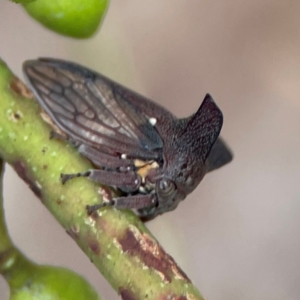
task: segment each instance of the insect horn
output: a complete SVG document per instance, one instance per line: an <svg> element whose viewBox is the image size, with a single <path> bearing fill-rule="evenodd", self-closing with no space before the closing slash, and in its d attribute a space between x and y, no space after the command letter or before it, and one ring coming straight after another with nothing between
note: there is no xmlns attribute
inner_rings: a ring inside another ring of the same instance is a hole
<svg viewBox="0 0 300 300"><path fill-rule="evenodd" d="M223 121L223 116L221 111L216 104L211 96L207 94L204 99L200 107L197 112L188 119L186 126L181 136L185 148L189 151L191 155L197 156L197 159L203 162L206 160L214 143L218 137L222 127Z"/></svg>

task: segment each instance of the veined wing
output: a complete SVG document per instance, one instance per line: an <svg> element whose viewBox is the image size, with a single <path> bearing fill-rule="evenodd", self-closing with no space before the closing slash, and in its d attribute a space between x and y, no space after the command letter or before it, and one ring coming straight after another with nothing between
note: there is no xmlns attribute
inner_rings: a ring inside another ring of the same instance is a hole
<svg viewBox="0 0 300 300"><path fill-rule="evenodd" d="M41 60L28 61L24 63L24 72L37 99L59 128L76 141L98 148L104 147L112 154L123 153L129 156L147 159L155 159L162 156L163 142L158 132L149 119L148 115L139 107L130 101L130 97L141 102L145 101L143 97L119 85L105 77L81 66L66 61L49 59L39 59ZM126 92L126 99L122 94ZM120 86L123 92L120 93Z"/></svg>

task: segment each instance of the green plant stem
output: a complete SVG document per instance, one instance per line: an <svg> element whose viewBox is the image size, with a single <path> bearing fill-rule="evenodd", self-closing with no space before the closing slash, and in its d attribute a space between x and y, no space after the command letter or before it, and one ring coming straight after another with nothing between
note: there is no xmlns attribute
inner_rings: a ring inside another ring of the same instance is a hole
<svg viewBox="0 0 300 300"><path fill-rule="evenodd" d="M6 226L4 213L3 202L3 184L4 164L2 159L0 157L0 274L2 274L11 285L17 284L19 283L15 281L22 281L23 279L19 272L21 268L25 268L28 270L35 268L35 264L28 261L26 257L17 249L14 246L8 234ZM14 282L10 281L14 279ZM18 274L13 274L17 272Z"/></svg>
<svg viewBox="0 0 300 300"><path fill-rule="evenodd" d="M125 299L204 299L172 258L166 253L140 220L130 211L120 211L110 207L101 209L88 217L85 206L101 202L103 196L113 192L109 189L98 185L89 181L85 178L77 178L62 186L59 178L61 173L74 173L87 170L92 167L87 160L81 157L74 148L61 141L48 139L52 128L41 119L39 107L24 84L12 74L4 63L0 61L0 154L16 171L74 240L81 248L110 283L115 290Z"/></svg>
<svg viewBox="0 0 300 300"><path fill-rule="evenodd" d="M15 263L15 259L17 254L16 250L13 245L11 240L10 240L6 226L4 215L3 200L3 180L4 168L4 164L1 158L0 159L0 274L6 275L7 273Z"/></svg>
<svg viewBox="0 0 300 300"><path fill-rule="evenodd" d="M15 248L8 234L5 220L3 202L3 184L4 166L4 162L0 157L0 272L8 281L12 278L15 278L13 272L19 272L20 266L24 267L26 265L27 269L35 266L34 264L29 262L19 251L19 250ZM22 278L19 275L18 278Z"/></svg>
<svg viewBox="0 0 300 300"><path fill-rule="evenodd" d="M3 187L3 181L4 165L2 160L0 157L0 256L1 258L1 254L8 250L8 249L12 247L12 243L8 235L8 234L4 217L3 198L3 193L2 195Z"/></svg>

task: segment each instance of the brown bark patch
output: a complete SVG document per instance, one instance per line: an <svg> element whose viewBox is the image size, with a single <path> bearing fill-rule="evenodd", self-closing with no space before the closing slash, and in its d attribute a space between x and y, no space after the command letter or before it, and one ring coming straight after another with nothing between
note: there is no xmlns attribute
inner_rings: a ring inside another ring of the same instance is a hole
<svg viewBox="0 0 300 300"><path fill-rule="evenodd" d="M70 228L66 229L66 231L74 240L78 238L79 234L79 230L78 226L74 225L73 224Z"/></svg>
<svg viewBox="0 0 300 300"><path fill-rule="evenodd" d="M42 153L45 154L47 152L48 148L49 147L43 147L42 149Z"/></svg>
<svg viewBox="0 0 300 300"><path fill-rule="evenodd" d="M96 211L95 211L88 216L95 221L97 221L99 218L98 212Z"/></svg>
<svg viewBox="0 0 300 300"><path fill-rule="evenodd" d="M165 252L159 244L146 233L142 233L135 227L131 226L125 233L118 241L121 246L123 251L130 255L137 257L148 267L155 270L162 278L165 281L169 283L174 279L180 279L185 281L190 283L190 281L186 275L177 265L173 258Z"/></svg>
<svg viewBox="0 0 300 300"><path fill-rule="evenodd" d="M34 193L36 196L42 200L42 194L41 190L37 184L36 183L36 182L31 179L27 171L27 169L23 162L19 161L16 161L13 165L14 168L18 175L26 182L29 187Z"/></svg>
<svg viewBox="0 0 300 300"><path fill-rule="evenodd" d="M134 294L131 290L127 288L128 289L124 288L119 288L119 292L122 299L125 300L137 300L137 299Z"/></svg>
<svg viewBox="0 0 300 300"><path fill-rule="evenodd" d="M21 117L19 113L14 113L14 118L17 120L19 120Z"/></svg>
<svg viewBox="0 0 300 300"><path fill-rule="evenodd" d="M92 251L94 254L99 255L100 253L100 247L98 241L91 237L88 237L87 239L87 243L89 247Z"/></svg>
<svg viewBox="0 0 300 300"><path fill-rule="evenodd" d="M27 87L19 78L15 77L14 76L10 83L10 89L16 93L17 95L28 98L33 98L33 94L31 92Z"/></svg>

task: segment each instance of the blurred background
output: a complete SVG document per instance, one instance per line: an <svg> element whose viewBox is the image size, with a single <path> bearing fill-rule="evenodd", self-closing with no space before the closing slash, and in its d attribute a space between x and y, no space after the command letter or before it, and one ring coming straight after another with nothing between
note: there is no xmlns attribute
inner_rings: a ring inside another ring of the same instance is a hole
<svg viewBox="0 0 300 300"><path fill-rule="evenodd" d="M142 1L138 0L112 1L100 32L88 40L75 40L57 35L43 28L27 16L20 6L4 0L0 0L0 56L21 79L21 65L24 60L44 56L69 59L90 67L162 104L179 117L185 117L196 111L207 92L211 93L224 114L224 125L222 135L234 153L234 161L229 165L206 176L200 185L175 211L159 217L147 225L164 247L175 259L208 300L251 300L255 299L298 300L300 296L300 133L300 2L296 0L235 1L231 0L202 0ZM66 266L85 276L96 288L104 299L120 299L87 258L14 172L7 166L5 177L5 210L9 231L13 240L26 255L39 263ZM8 287L0 277L0 300L8 300Z"/></svg>

